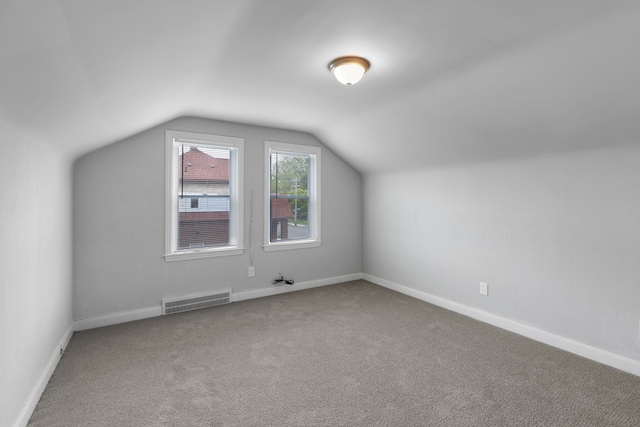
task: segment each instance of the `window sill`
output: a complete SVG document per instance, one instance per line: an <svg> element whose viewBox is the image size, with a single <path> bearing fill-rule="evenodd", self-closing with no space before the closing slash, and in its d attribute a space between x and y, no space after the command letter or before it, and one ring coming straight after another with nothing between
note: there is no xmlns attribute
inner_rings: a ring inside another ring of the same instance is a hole
<svg viewBox="0 0 640 427"><path fill-rule="evenodd" d="M241 255L244 253L244 248L225 248L225 249L193 250L192 251L178 252L164 255L165 262L170 262L187 260L208 258Z"/></svg>
<svg viewBox="0 0 640 427"><path fill-rule="evenodd" d="M299 249L312 248L321 246L322 241L316 240L304 240L302 241L291 241L275 243L264 245L263 248L265 252L273 251L290 250Z"/></svg>

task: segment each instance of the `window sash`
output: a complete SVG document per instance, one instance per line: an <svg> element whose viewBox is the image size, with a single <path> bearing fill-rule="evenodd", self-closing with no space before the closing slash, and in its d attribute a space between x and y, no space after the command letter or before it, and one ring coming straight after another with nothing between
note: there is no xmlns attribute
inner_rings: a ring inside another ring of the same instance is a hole
<svg viewBox="0 0 640 427"><path fill-rule="evenodd" d="M167 131L167 175L165 260L169 261L214 256L234 255L243 253L241 217L243 219L242 193L243 139L174 131ZM191 157L185 155L192 150L196 151ZM218 166L218 171L212 172Z"/></svg>
<svg viewBox="0 0 640 427"><path fill-rule="evenodd" d="M265 232L264 247L265 251L290 249L320 246L320 147L306 146L265 141L266 172L265 177ZM306 185L306 194L296 196L291 184L283 191L274 176L275 164L272 162L281 156L303 157L307 159L307 181L301 188ZM303 220L297 218L296 201L307 203L306 210L307 218ZM290 212L283 216L282 210L288 208L283 204L287 202ZM274 200L286 200L286 202L278 202L278 206L274 208ZM274 217L274 210L279 211L279 217ZM274 188L277 182L278 188Z"/></svg>

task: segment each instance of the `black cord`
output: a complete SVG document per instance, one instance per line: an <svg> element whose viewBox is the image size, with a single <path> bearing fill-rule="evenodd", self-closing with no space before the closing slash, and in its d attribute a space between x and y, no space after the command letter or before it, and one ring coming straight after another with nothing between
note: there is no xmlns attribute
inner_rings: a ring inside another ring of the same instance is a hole
<svg viewBox="0 0 640 427"><path fill-rule="evenodd" d="M184 156L185 158L184 146L182 143L180 146L182 152L181 161L181 190L180 199L184 199Z"/></svg>
<svg viewBox="0 0 640 427"><path fill-rule="evenodd" d="M276 186L275 190L276 200L278 197L278 185L279 181L278 177L279 171L279 165L278 158L279 154L277 152L275 157L276 165L275 163L276 169Z"/></svg>
<svg viewBox="0 0 640 427"><path fill-rule="evenodd" d="M273 280L272 283L273 284L275 285L283 283L288 285L292 285L294 284L294 280L290 279L286 279L281 275L280 277Z"/></svg>

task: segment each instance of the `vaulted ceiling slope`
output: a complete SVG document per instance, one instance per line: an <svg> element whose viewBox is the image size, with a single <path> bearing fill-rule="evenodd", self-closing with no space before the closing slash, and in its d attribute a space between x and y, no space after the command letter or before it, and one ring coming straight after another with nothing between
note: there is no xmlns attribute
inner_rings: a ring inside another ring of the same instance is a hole
<svg viewBox="0 0 640 427"><path fill-rule="evenodd" d="M635 0L337 0L310 1L288 0L57 0L7 0L0 2L0 126L19 130L26 136L76 156L178 116L190 115L307 131L314 134L362 173L486 160L640 141L640 48L640 3ZM345 53L366 56L373 65L361 83L353 87L340 86L327 71L328 61Z"/></svg>

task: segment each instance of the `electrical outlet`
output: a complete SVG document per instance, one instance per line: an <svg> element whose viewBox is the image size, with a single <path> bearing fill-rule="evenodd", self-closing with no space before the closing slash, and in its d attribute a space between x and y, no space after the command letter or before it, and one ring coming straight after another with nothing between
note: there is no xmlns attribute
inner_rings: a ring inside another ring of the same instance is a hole
<svg viewBox="0 0 640 427"><path fill-rule="evenodd" d="M255 268L254 266L250 266L248 269L248 277L254 277L255 275Z"/></svg>
<svg viewBox="0 0 640 427"><path fill-rule="evenodd" d="M484 282L480 282L479 287L479 291L481 295L489 296L488 295L488 284Z"/></svg>

